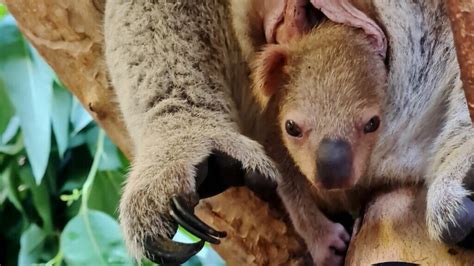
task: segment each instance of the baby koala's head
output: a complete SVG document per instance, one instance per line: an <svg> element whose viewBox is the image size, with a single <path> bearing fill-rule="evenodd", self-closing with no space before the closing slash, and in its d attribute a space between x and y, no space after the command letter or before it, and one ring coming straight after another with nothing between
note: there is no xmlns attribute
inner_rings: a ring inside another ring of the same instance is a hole
<svg viewBox="0 0 474 266"><path fill-rule="evenodd" d="M383 122L382 113L384 89L386 82L386 69L382 58L373 49L368 39L362 31L343 25L338 25L328 21L322 24L307 35L285 45L269 45L259 54L254 63L252 72L254 94L263 109L269 109L277 115L282 141L300 170L310 182L318 187L327 189L348 188L356 184L360 177L365 174L372 149L375 144Z"/></svg>

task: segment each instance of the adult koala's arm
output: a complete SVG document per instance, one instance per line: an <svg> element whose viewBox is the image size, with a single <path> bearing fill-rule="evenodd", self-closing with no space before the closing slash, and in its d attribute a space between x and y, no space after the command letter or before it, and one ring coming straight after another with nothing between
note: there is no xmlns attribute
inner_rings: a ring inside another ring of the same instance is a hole
<svg viewBox="0 0 474 266"><path fill-rule="evenodd" d="M200 195L210 196L220 192L230 185L241 185L243 177L259 175L275 179L276 173L271 161L266 157L260 145L240 134L236 106L231 95L237 86L248 86L240 69L238 49L231 28L227 3L223 1L212 0L197 4L193 1L137 0L131 1L111 0L106 2L105 19L105 43L106 61L124 118L134 145L134 163L120 202L120 221L128 247L137 260L144 255L158 263L181 263L197 252L202 246L203 241L190 245L179 244L168 240L175 234L178 222L204 240L217 243L217 238L224 235L196 221L191 213L186 213L186 209L192 209L197 203Z"/></svg>

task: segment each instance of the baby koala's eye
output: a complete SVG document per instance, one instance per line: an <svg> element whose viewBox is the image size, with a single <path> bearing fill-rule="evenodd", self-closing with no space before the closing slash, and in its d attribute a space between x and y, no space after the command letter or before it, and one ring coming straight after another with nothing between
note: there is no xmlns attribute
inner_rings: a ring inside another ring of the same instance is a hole
<svg viewBox="0 0 474 266"><path fill-rule="evenodd" d="M295 137L299 137L298 138L302 136L302 132L299 126L292 120L287 120L285 124L285 128L287 133L291 136Z"/></svg>
<svg viewBox="0 0 474 266"><path fill-rule="evenodd" d="M380 124L380 118L377 116L375 116L371 118L364 127L364 133L366 134L374 132L379 128Z"/></svg>

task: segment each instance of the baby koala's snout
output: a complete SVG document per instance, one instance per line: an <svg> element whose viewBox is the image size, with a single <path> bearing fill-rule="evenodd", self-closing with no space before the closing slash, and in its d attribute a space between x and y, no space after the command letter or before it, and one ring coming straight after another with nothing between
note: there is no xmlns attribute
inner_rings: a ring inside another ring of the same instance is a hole
<svg viewBox="0 0 474 266"><path fill-rule="evenodd" d="M350 143L342 139L334 139L324 138L320 143L317 151L316 168L317 168L316 175L317 173L316 179L317 183L321 184L323 188L328 189L344 188L351 184L352 174L353 156Z"/></svg>

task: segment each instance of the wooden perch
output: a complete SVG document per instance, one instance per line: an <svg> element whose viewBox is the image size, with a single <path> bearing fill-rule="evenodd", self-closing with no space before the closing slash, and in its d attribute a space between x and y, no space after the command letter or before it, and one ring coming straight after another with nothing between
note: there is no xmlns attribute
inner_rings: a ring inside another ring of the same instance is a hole
<svg viewBox="0 0 474 266"><path fill-rule="evenodd" d="M474 0L447 0L448 12L453 32L455 45L456 47L458 60L461 70L461 78L463 82L465 93L470 114L472 120L474 123Z"/></svg>
<svg viewBox="0 0 474 266"><path fill-rule="evenodd" d="M131 144L116 104L113 91L107 78L102 49L103 42L101 26L105 0L3 0L17 21L20 29L55 71L60 79L76 96L113 141L130 158L132 154ZM229 265L290 265L301 264L306 253L306 249L301 239L297 236L285 215L263 202L248 190L243 188L229 190L219 196L200 202L196 211L201 218L218 229L227 231L229 236L223 240L221 245L213 246ZM420 194L416 195L417 189L394 192L378 197L368 209L361 227L351 243L347 259L348 265L364 265L391 260L417 262L426 265L461 265L465 262L474 262L474 255L455 248L450 248L428 240L423 218L424 201ZM469 64L472 73L472 60Z"/></svg>

